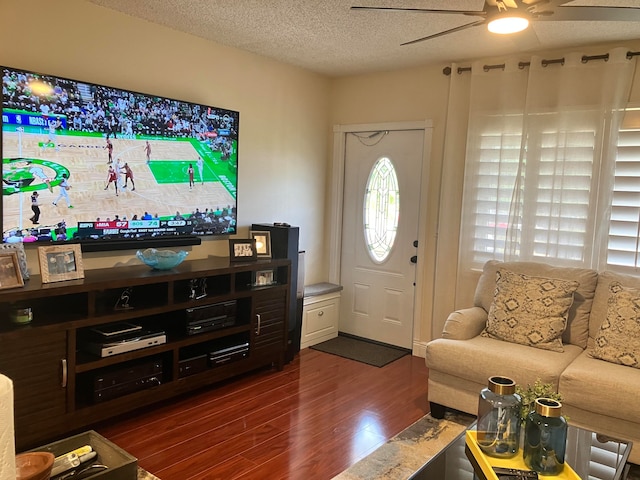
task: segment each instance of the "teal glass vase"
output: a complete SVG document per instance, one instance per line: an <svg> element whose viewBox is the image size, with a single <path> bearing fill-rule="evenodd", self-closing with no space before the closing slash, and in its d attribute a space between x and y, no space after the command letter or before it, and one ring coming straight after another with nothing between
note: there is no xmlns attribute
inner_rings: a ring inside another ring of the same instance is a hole
<svg viewBox="0 0 640 480"><path fill-rule="evenodd" d="M478 408L477 433L477 440L479 448L487 455L500 458L510 458L518 454L520 439L520 419L521 397L515 393L516 384L511 378L494 376L489 378L488 386L480 392Z"/></svg>
<svg viewBox="0 0 640 480"><path fill-rule="evenodd" d="M526 421L524 440L524 459L526 466L542 475L558 475L563 471L565 460L567 432L567 423L562 414L562 406L559 401L547 398L540 398L535 400L535 408L529 414Z"/></svg>

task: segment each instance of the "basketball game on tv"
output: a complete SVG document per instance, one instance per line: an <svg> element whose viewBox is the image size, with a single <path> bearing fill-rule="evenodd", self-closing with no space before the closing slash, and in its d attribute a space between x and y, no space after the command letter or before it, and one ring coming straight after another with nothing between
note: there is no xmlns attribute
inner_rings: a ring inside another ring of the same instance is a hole
<svg viewBox="0 0 640 480"><path fill-rule="evenodd" d="M228 235L236 232L239 112L10 68L2 67L3 81L2 126L2 227L4 243L130 240L190 235Z"/></svg>

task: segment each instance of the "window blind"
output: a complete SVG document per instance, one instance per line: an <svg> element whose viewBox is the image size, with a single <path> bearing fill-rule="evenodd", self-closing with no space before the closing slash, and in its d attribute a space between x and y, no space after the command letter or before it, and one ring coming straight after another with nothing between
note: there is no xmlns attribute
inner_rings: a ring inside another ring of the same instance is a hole
<svg viewBox="0 0 640 480"><path fill-rule="evenodd" d="M629 128L621 131L618 138L613 197L609 230L607 261L607 267L619 270L635 270L640 264L640 127L638 128Z"/></svg>

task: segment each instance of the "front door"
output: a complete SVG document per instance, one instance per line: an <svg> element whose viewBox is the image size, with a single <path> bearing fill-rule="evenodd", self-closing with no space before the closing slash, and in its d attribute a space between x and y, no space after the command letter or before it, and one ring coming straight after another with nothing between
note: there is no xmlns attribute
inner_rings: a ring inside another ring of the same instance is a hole
<svg viewBox="0 0 640 480"><path fill-rule="evenodd" d="M347 133L345 140L345 157L344 194L340 274L343 287L339 328L342 332L405 348L412 348L413 338L414 298L421 182L424 141L424 129L409 130L358 132Z"/></svg>

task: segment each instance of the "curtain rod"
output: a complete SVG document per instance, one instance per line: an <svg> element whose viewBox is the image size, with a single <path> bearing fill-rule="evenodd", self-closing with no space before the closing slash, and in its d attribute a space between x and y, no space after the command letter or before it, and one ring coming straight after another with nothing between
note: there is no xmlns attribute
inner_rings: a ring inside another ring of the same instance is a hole
<svg viewBox="0 0 640 480"><path fill-rule="evenodd" d="M583 55L581 59L582 63L586 63L595 60L601 60L608 61L609 57L609 54L604 54L600 55L595 55L591 56ZM556 59L544 59L540 61L543 67L553 64L557 64L564 65L565 59L563 58ZM483 70L487 72L494 69L504 69L506 65L503 62L502 64L488 65L483 65ZM472 67L457 67L457 73L459 74L472 71ZM632 57L640 55L640 51L632 52L634 51L628 51L626 55L627 60L632 58ZM523 69L530 66L530 62L518 62L518 68ZM449 76L452 72L452 67L445 67L443 70L443 74Z"/></svg>

